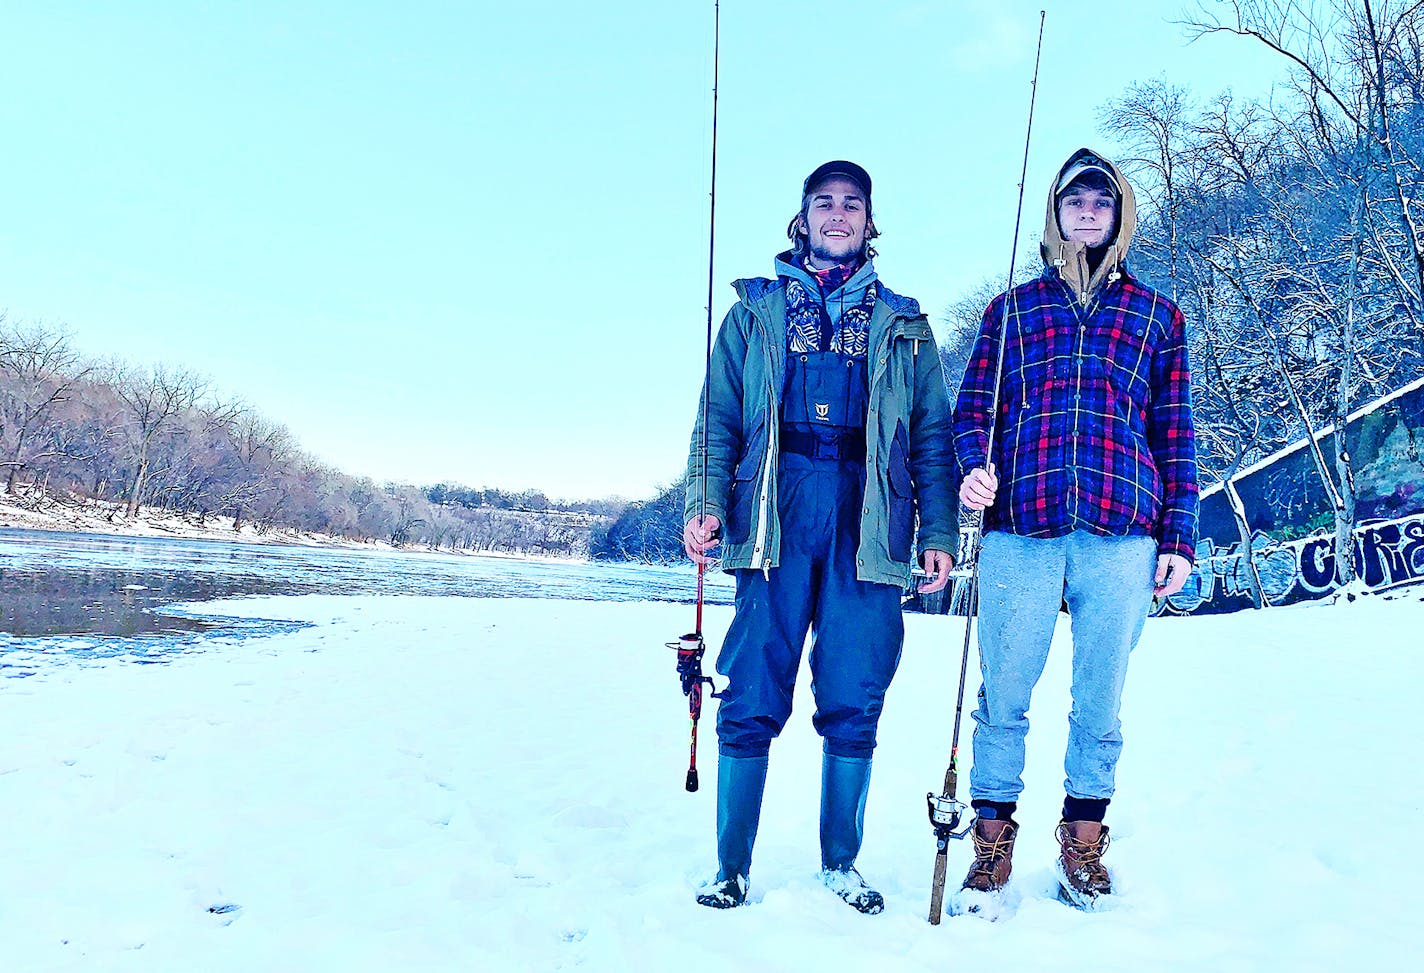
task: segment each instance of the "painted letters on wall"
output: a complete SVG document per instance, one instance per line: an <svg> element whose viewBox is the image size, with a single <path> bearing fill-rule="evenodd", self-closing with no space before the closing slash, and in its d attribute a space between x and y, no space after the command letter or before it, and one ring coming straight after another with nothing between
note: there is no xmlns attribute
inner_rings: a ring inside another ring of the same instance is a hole
<svg viewBox="0 0 1424 973"><path fill-rule="evenodd" d="M1424 379L1368 405L1352 416L1348 427L1355 474L1357 527L1351 552L1359 579L1370 589L1424 579ZM1265 601L1276 606L1321 596L1334 587L1335 559L1332 512L1304 439L1232 478L1244 506ZM1224 493L1219 485L1203 491L1196 570L1184 589L1158 608L1159 614L1216 613L1252 607L1241 536ZM1321 451L1333 471L1335 444L1333 431L1320 436Z"/></svg>
<svg viewBox="0 0 1424 973"><path fill-rule="evenodd" d="M1280 544L1258 531L1252 543L1263 596L1269 605L1283 605L1321 596L1333 588L1336 569L1333 534L1322 534ZM1358 578L1369 588L1380 589L1424 579L1424 513L1403 519L1366 524L1356 529L1352 553ZM1238 544L1219 548L1211 538L1203 538L1197 547L1195 571L1182 590L1157 607L1160 614L1217 613L1252 607L1247 562Z"/></svg>

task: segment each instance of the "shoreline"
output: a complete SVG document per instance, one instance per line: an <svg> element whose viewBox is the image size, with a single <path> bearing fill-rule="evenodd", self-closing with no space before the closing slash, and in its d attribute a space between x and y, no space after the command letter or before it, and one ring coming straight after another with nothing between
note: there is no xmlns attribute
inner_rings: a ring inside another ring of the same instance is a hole
<svg viewBox="0 0 1424 973"><path fill-rule="evenodd" d="M71 505L48 498L36 509L9 495L0 495L0 530L11 529L88 534L100 536L186 539L264 545L360 550L466 557L476 556L563 563L592 563L589 558L489 550L459 550L418 545L396 545L380 540L359 541L332 535L278 527L263 533L246 524L239 530L233 530L233 519L228 516L211 516L200 526L182 516L141 506L135 519L126 518L121 505L77 500Z"/></svg>

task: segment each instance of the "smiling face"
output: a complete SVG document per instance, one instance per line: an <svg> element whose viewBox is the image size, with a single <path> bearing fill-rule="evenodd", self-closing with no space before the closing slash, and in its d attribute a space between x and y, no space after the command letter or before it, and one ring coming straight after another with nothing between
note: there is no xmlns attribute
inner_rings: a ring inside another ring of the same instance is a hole
<svg viewBox="0 0 1424 973"><path fill-rule="evenodd" d="M845 264L862 252L865 244L867 220L867 204L862 190L853 180L834 176L812 190L801 220L801 229L807 236L808 264L817 269L824 269L834 264Z"/></svg>
<svg viewBox="0 0 1424 973"><path fill-rule="evenodd" d="M1057 213L1059 227L1065 239L1092 247L1101 246L1110 240L1116 227L1117 205L1112 195L1104 190L1071 186L1059 199Z"/></svg>

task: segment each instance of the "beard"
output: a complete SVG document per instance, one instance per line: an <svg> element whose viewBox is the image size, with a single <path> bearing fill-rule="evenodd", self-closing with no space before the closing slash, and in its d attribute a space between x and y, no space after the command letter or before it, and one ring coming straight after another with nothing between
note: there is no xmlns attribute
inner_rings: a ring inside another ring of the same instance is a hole
<svg viewBox="0 0 1424 973"><path fill-rule="evenodd" d="M865 246L864 241L854 245L848 238L843 246L832 250L825 242L812 242L808 240L808 255L819 262L845 265L858 260L862 254Z"/></svg>

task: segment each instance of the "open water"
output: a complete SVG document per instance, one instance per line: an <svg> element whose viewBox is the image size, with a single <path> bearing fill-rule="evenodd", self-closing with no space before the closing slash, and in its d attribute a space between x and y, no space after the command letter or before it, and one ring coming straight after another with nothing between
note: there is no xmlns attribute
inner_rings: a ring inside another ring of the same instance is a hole
<svg viewBox="0 0 1424 973"><path fill-rule="evenodd" d="M0 677L31 675L37 654L53 662L56 653L74 661L120 658L136 662L161 662L179 653L203 650L298 627L289 621L204 616L197 602L248 595L348 594L353 595L438 595L460 597L535 597L625 601L649 600L691 603L696 597L696 574L692 568L609 563L536 561L494 556L402 552L0 529ZM705 601L715 604L731 603L732 585L716 571L707 576Z"/></svg>

